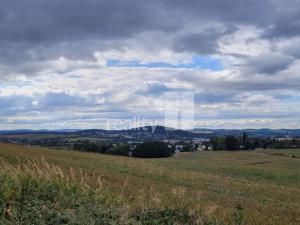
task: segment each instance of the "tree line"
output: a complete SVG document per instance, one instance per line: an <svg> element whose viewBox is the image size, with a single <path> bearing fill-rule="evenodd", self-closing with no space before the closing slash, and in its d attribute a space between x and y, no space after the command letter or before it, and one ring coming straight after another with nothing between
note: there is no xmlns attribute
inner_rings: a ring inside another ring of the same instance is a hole
<svg viewBox="0 0 300 225"><path fill-rule="evenodd" d="M244 150L267 149L274 149L295 148L300 148L300 139L288 139L282 138L284 139L268 138L261 138L257 137L253 138L248 137L246 133L244 133L239 137L233 136L231 135L223 137L216 137L212 138L210 142L213 150L222 150L229 151Z"/></svg>
<svg viewBox="0 0 300 225"><path fill-rule="evenodd" d="M129 156L141 158L152 158L167 157L171 156L174 152L173 148L169 148L167 144L163 142L155 141L151 141L139 144L133 149L129 144L125 143L115 144L107 144L98 142L92 142L85 140L86 141L81 141L74 144L73 148L74 150L99 153L105 154L125 156Z"/></svg>

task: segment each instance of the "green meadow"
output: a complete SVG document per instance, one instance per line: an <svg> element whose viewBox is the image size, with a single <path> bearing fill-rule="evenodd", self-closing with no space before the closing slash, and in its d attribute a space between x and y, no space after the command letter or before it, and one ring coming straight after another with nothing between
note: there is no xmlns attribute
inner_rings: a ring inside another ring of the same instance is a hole
<svg viewBox="0 0 300 225"><path fill-rule="evenodd" d="M30 147L8 144L0 144L0 204L4 206L8 202L11 206L11 214L8 219L2 214L0 224L176 224L237 225L300 224L300 150L282 150L227 152L204 152L182 153L174 157L155 159L140 159L71 151L56 150L36 147Z"/></svg>

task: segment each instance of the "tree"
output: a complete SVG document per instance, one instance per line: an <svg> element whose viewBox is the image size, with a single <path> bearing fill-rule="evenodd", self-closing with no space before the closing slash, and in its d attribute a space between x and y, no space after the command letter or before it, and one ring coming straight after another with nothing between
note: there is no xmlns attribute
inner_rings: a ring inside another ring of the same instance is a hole
<svg viewBox="0 0 300 225"><path fill-rule="evenodd" d="M225 147L225 141L224 137L214 137L211 141L213 148L213 150L226 150L224 149Z"/></svg>
<svg viewBox="0 0 300 225"><path fill-rule="evenodd" d="M87 140L83 140L85 141L80 141L74 144L73 148L74 150L90 152L102 153L106 153L107 150L109 146L106 145L101 143L97 143L91 142Z"/></svg>
<svg viewBox="0 0 300 225"><path fill-rule="evenodd" d="M232 151L238 150L239 146L238 145L238 141L235 136L229 135L231 136L227 136L225 139L225 150Z"/></svg>
<svg viewBox="0 0 300 225"><path fill-rule="evenodd" d="M135 148L132 154L133 157L147 158L151 158L168 157L172 155L172 150L168 148L168 146L167 144L163 142L154 141L152 142L146 142L139 145Z"/></svg>
<svg viewBox="0 0 300 225"><path fill-rule="evenodd" d="M130 150L130 146L127 144L120 144L117 146L113 146L106 151L107 154L117 155L124 156L129 156Z"/></svg>
<svg viewBox="0 0 300 225"><path fill-rule="evenodd" d="M242 144L245 145L248 140L248 137L246 133L244 132L243 131L242 138Z"/></svg>
<svg viewBox="0 0 300 225"><path fill-rule="evenodd" d="M188 144L184 145L181 151L184 152L190 152L194 150L192 145L191 144Z"/></svg>

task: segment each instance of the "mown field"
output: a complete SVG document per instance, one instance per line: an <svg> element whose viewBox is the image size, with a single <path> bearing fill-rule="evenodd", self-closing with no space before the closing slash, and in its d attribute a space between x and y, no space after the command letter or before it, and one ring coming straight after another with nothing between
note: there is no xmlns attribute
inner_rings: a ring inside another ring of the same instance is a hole
<svg viewBox="0 0 300 225"><path fill-rule="evenodd" d="M0 204L11 203L12 214L10 218L0 220L0 224L212 224L245 224L249 225L288 224L300 225L300 167L299 150L277 151L235 152L207 152L185 153L170 158L154 159L138 159L72 151L50 150L45 148L29 147L7 144L0 144Z"/></svg>

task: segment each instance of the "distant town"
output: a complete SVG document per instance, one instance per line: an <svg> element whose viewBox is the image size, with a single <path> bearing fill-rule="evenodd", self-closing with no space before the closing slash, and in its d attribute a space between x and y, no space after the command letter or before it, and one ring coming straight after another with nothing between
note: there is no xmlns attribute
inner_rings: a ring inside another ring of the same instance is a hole
<svg viewBox="0 0 300 225"><path fill-rule="evenodd" d="M0 131L0 141L6 143L20 144L30 146L41 146L65 149L103 153L108 154L132 156L135 148L145 143L156 143L156 146L163 145L165 148L170 150L166 156L182 152L228 150L226 151L247 150L272 149L288 149L300 147L300 130L288 130L284 129L276 130L267 129L229 130L215 130L205 129L183 130L168 128L161 126L148 126L126 130L102 130L98 129L82 130L62 130L50 131L44 130L36 131L28 130ZM153 149L152 144L149 148Z"/></svg>

